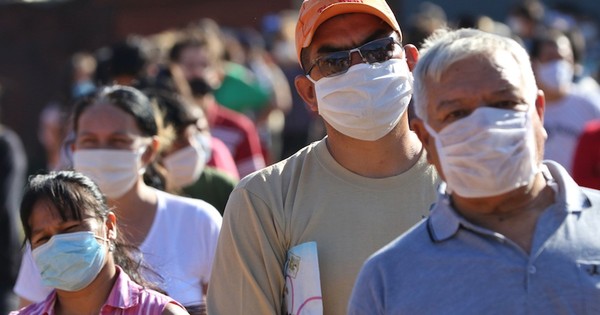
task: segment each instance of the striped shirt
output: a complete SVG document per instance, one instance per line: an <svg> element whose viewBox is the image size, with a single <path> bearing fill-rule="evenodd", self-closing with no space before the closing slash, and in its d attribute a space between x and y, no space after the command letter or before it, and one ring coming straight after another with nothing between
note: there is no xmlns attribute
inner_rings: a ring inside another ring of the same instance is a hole
<svg viewBox="0 0 600 315"><path fill-rule="evenodd" d="M156 314L161 314L167 305L171 303L184 307L171 298L156 291L144 288L131 280L128 275L117 265L117 279L111 291L107 300L101 309L99 315L117 314L121 315ZM57 296L54 290L43 302L30 305L20 310L11 312L9 315L55 315L54 306Z"/></svg>

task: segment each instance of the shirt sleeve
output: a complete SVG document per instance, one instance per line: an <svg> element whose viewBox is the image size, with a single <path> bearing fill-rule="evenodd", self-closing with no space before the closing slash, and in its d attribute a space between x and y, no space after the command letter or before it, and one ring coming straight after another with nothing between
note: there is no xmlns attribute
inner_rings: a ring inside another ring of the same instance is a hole
<svg viewBox="0 0 600 315"><path fill-rule="evenodd" d="M33 259L29 245L27 245L23 255L18 277L14 289L14 291L19 297L36 303L44 301L47 296L52 292L52 288L47 287L42 284L42 279L39 271Z"/></svg>
<svg viewBox="0 0 600 315"><path fill-rule="evenodd" d="M282 240L283 230L279 219L273 213L266 203L246 189L238 187L233 191L226 208L223 225L219 239L208 294L208 313L214 315L224 314L228 315L239 314L282 314L283 294L285 282L283 274L283 267L285 262L286 248Z"/></svg>
<svg viewBox="0 0 600 315"><path fill-rule="evenodd" d="M206 263L202 265L203 267L200 273L200 278L203 284L209 283L210 276L214 261L215 254L222 223L222 218L220 213L212 206L207 204L210 208L207 210L208 216L202 220L204 221L196 226L203 226L203 240L204 244L199 251L203 252L203 259Z"/></svg>

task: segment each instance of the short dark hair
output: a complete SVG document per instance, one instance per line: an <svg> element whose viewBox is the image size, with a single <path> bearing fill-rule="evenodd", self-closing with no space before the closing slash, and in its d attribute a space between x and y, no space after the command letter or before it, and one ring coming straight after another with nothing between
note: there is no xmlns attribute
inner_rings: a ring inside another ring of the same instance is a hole
<svg viewBox="0 0 600 315"><path fill-rule="evenodd" d="M186 38L174 44L169 53L169 57L170 61L175 62L179 62L183 50L189 48L204 48L208 46L208 44L206 41L199 38L193 38L189 37L191 38Z"/></svg>

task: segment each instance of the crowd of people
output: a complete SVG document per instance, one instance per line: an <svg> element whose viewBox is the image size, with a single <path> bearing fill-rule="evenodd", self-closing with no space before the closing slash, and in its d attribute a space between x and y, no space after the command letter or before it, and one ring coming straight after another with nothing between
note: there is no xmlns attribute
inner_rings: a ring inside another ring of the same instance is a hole
<svg viewBox="0 0 600 315"><path fill-rule="evenodd" d="M503 22L484 16L465 16L450 22L440 7L424 2L408 21L399 21L385 0L304 0L298 12L282 12L264 19L263 30L225 28L207 17L180 29L143 37L135 36L93 52L76 52L70 60L71 76L64 100L49 102L40 115L38 137L46 152L46 168L26 180L25 152L16 133L0 125L0 223L3 271L0 275L0 313L21 314L600 314L600 241L595 234L600 224L600 145L600 62L600 37L594 19L569 6L550 8L535 0L524 0L513 7Z"/></svg>

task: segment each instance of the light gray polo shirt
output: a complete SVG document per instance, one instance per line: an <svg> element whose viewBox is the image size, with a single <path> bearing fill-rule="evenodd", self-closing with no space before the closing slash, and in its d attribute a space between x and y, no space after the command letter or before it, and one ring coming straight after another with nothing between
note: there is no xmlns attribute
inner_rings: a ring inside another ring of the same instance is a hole
<svg viewBox="0 0 600 315"><path fill-rule="evenodd" d="M359 274L349 305L349 314L507 314L511 315L528 314L600 314L600 191L579 187L562 167L555 162L544 161L549 170L548 181L556 183L556 202L545 210L538 220L530 254L524 251L513 242L500 234L468 222L451 208L448 195L441 194L429 217L369 258Z"/></svg>

